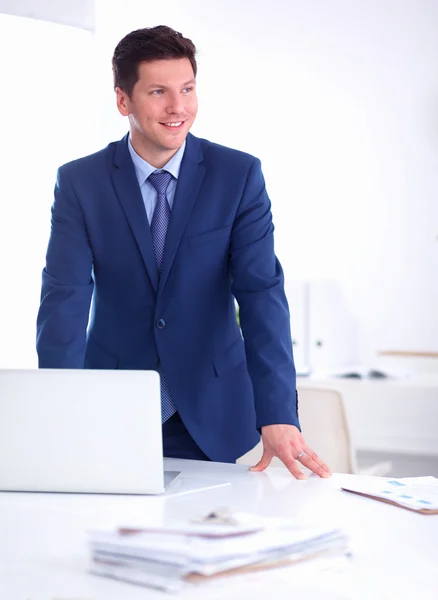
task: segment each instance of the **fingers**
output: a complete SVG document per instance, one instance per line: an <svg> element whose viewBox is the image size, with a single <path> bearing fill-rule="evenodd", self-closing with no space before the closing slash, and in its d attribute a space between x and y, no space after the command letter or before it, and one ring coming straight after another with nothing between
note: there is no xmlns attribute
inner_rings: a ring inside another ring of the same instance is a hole
<svg viewBox="0 0 438 600"><path fill-rule="evenodd" d="M307 478L300 468L300 463L305 467L320 477L325 478L331 476L331 470L305 442L301 434L289 440L280 440L280 443L273 444L265 443L263 454L260 460L256 465L252 466L249 470L253 472L257 472L264 471L270 464L274 455L279 458L294 477L301 480Z"/></svg>
<svg viewBox="0 0 438 600"><path fill-rule="evenodd" d="M298 460L307 468L313 472L321 477L328 477L332 474L329 468L318 456L309 446L305 445L303 449L304 453Z"/></svg>
<svg viewBox="0 0 438 600"><path fill-rule="evenodd" d="M296 479L300 479L301 480L306 479L305 475L301 470L298 465L298 463L294 458L290 457L286 458L286 457L281 458L281 459L284 464L290 472Z"/></svg>
<svg viewBox="0 0 438 600"><path fill-rule="evenodd" d="M309 453L305 452L297 460L291 456L279 456L286 467L294 477L301 480L306 479L306 477L299 467L298 461L311 471L323 478L329 477L332 473L326 464L309 448ZM264 471L271 463L273 456L264 453L260 461L254 466L250 467L249 471L256 472Z"/></svg>
<svg viewBox="0 0 438 600"><path fill-rule="evenodd" d="M270 464L272 460L273 456L268 454L264 452L261 459L260 460L255 466L250 467L249 471L262 471L266 469Z"/></svg>
<svg viewBox="0 0 438 600"><path fill-rule="evenodd" d="M291 456L280 455L277 457L281 460L295 478L299 479L306 479L304 474L299 467L297 461ZM248 469L253 472L257 472L265 470L270 464L272 460L273 456L266 453L264 453L260 461L254 466Z"/></svg>

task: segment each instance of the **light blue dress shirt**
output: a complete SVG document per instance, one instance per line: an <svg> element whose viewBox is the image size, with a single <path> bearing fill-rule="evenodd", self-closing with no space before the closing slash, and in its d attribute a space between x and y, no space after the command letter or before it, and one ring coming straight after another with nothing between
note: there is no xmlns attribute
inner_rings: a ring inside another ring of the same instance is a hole
<svg viewBox="0 0 438 600"><path fill-rule="evenodd" d="M151 223L157 200L157 191L148 180L149 175L156 171L165 170L172 174L172 178L167 189L167 197L171 211L172 210L175 192L181 164L185 149L186 140L173 157L166 163L162 169L157 169L151 165L137 154L132 145L130 137L128 138L128 146L131 157L133 161L137 178L140 188L149 224Z"/></svg>

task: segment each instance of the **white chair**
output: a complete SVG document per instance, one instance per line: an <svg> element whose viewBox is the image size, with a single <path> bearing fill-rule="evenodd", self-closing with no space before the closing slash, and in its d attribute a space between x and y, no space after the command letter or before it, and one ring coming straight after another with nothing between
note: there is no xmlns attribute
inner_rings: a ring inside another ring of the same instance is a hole
<svg viewBox="0 0 438 600"><path fill-rule="evenodd" d="M356 460L356 450L351 439L342 396L338 390L320 387L306 387L299 390L299 416L303 434L306 442L330 468L334 472L367 475L389 475L392 465L389 461L376 464L364 470L359 471ZM263 448L261 443L236 461L241 464L255 465L261 458ZM273 466L285 466L278 458L274 458L271 464Z"/></svg>

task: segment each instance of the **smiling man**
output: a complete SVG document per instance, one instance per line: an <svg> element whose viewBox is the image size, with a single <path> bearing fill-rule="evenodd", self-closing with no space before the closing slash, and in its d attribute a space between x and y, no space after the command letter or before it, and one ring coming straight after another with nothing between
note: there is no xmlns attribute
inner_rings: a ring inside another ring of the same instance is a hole
<svg viewBox="0 0 438 600"><path fill-rule="evenodd" d="M299 462L322 477L331 472L306 443L300 431L288 305L285 297L281 264L275 256L271 208L258 158L196 137L189 133L197 113L195 45L166 25L133 31L119 42L113 56L114 84L118 111L129 120L129 134L95 154L62 166L58 171L52 215L52 227L42 279L41 303L37 323L37 347L40 368L155 369L160 373L164 456L232 462L256 445L261 431L264 455L254 470L264 470L277 455L295 477L304 478ZM235 314L235 298L240 306L240 331Z"/></svg>

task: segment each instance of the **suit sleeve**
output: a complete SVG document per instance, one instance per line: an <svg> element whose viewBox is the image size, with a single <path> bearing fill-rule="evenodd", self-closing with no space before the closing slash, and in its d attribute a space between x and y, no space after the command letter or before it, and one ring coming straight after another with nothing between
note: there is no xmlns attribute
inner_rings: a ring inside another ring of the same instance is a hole
<svg viewBox="0 0 438 600"><path fill-rule="evenodd" d="M274 227L272 222L271 205L265 187L260 161L254 158L249 173L233 227L231 242L231 253L232 291L239 305L241 326L244 339L248 370L252 381L254 393L257 428L271 424L290 424L299 427L296 377L291 340L289 308L284 290L284 275L274 250Z"/></svg>
<svg viewBox="0 0 438 600"><path fill-rule="evenodd" d="M46 257L46 265L42 274L41 301L37 319L37 343L38 363L40 368L83 368L85 359L86 333L93 287L92 271L93 259L83 214L80 206L68 179L61 168L58 172L51 221L51 230Z"/></svg>

